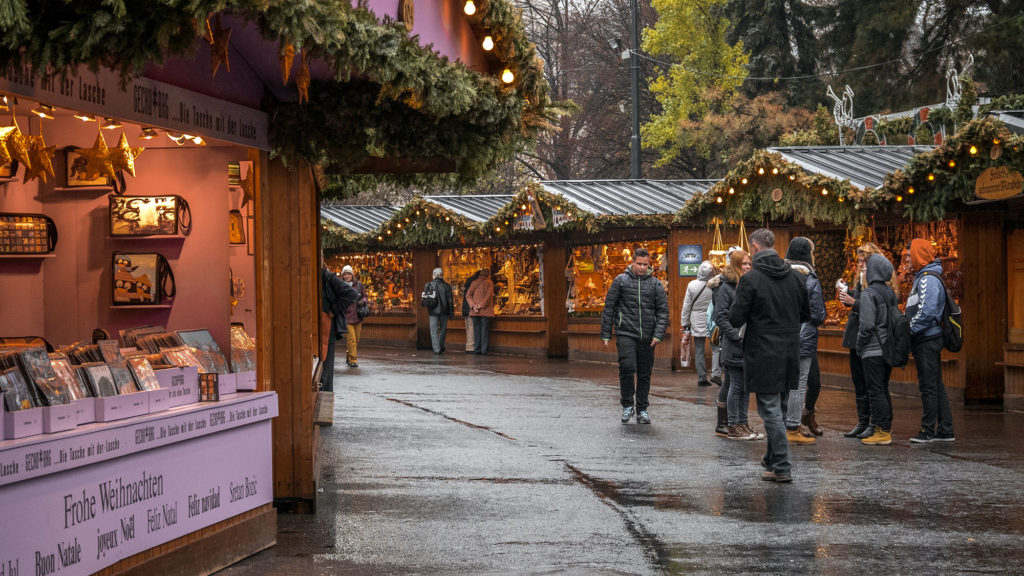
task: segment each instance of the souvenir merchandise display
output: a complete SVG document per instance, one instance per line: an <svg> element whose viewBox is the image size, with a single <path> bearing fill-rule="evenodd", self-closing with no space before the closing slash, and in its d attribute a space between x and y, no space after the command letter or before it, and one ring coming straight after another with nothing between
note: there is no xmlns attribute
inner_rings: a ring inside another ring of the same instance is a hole
<svg viewBox="0 0 1024 576"><path fill-rule="evenodd" d="M137 348L155 352L159 351L159 346L152 348L138 342L145 336L154 335L161 335L167 338L159 345L170 346L180 345L181 343L174 334L167 333L165 328L161 326L149 325L120 330L119 334L121 342L124 348ZM143 340L144 343L149 340Z"/></svg>
<svg viewBox="0 0 1024 576"><path fill-rule="evenodd" d="M115 252L113 256L112 285L112 297L114 305L158 305L168 298L173 298L176 291L173 273L166 259L160 253L127 253Z"/></svg>
<svg viewBox="0 0 1024 576"><path fill-rule="evenodd" d="M540 274L543 255L541 245L521 245L505 247L479 247L438 251L445 280L451 284L456 305L456 314L461 314L461 303L464 297L463 291L466 280L480 269L487 268L491 271L491 279L495 286L495 314L505 316L538 316L543 314L543 293Z"/></svg>
<svg viewBox="0 0 1024 576"><path fill-rule="evenodd" d="M248 372L256 370L256 348L254 340L247 334L243 325L238 323L233 323L230 328L231 350L231 364L234 372Z"/></svg>
<svg viewBox="0 0 1024 576"><path fill-rule="evenodd" d="M199 360L193 352L192 348L185 345L175 347L162 349L161 352L164 358L170 365L178 367L195 367L202 373L209 372Z"/></svg>
<svg viewBox="0 0 1024 576"><path fill-rule="evenodd" d="M103 174L95 171L91 171L89 167L89 160L86 156L81 154L78 148L68 147L65 150L66 179L65 184L68 187L83 187L114 186L114 179L109 175ZM88 152L90 149L84 149Z"/></svg>
<svg viewBox="0 0 1024 576"><path fill-rule="evenodd" d="M102 340L97 343L99 347L105 363L107 364L110 370L119 394L128 394L144 389L140 386L137 387L132 374L128 367L126 360L122 355L117 340Z"/></svg>
<svg viewBox="0 0 1024 576"><path fill-rule="evenodd" d="M615 277L624 272L633 259L633 254L637 248L646 248L651 256L651 271L667 289L667 240L650 240L631 242L619 242L597 245L588 245L573 247L566 271L568 282L567 308L572 316L597 316L602 312L606 295Z"/></svg>
<svg viewBox="0 0 1024 576"><path fill-rule="evenodd" d="M75 371L66 355L60 352L57 352L48 354L55 373L69 391L71 400L75 400L90 397L90 393L86 385L77 371Z"/></svg>
<svg viewBox="0 0 1024 576"><path fill-rule="evenodd" d="M327 258L327 268L338 275L347 264L353 268L356 278L365 286L372 313L404 313L413 312L415 308L414 292L412 288L413 268L411 253L407 251L350 255L335 255Z"/></svg>
<svg viewBox="0 0 1024 576"><path fill-rule="evenodd" d="M204 329L180 330L175 332L183 343L191 347L193 353L199 360L203 366L205 372L211 372L221 374L226 374L231 372L226 359L208 330Z"/></svg>
<svg viewBox="0 0 1024 576"><path fill-rule="evenodd" d="M6 410L10 412L33 408L34 406L32 396L28 384L20 370L16 367L3 369L0 373L0 389L3 393Z"/></svg>
<svg viewBox="0 0 1024 576"><path fill-rule="evenodd" d="M0 213L0 255L46 254L54 251L57 245L58 236L56 227L52 219L42 214L26 214Z"/></svg>
<svg viewBox="0 0 1024 576"><path fill-rule="evenodd" d="M924 223L908 223L891 226L878 226L867 228L860 237L848 233L843 251L845 262L842 278L851 289L856 283L857 267L856 248L865 243L872 242L879 246L883 255L893 263L896 274L895 289L900 309L905 308L907 298L913 286L914 275L906 249L911 240L918 238L929 240L932 244L936 256L941 260L944 285L954 300L959 303L962 296L962 273L959 256L960 225L958 219ZM838 302L834 282L827 285L823 279L822 284L826 299L831 296L832 300L826 302L827 316L825 326L845 326L849 309Z"/></svg>
<svg viewBox="0 0 1024 576"><path fill-rule="evenodd" d="M199 373L199 389L201 402L216 402L220 400L218 374L214 373Z"/></svg>
<svg viewBox="0 0 1024 576"><path fill-rule="evenodd" d="M110 236L152 236L161 235L174 236L180 233L188 234L191 230L191 212L185 199L177 195L157 196L131 196L111 194L109 196Z"/></svg>
<svg viewBox="0 0 1024 576"><path fill-rule="evenodd" d="M57 378L52 366L45 348L41 346L23 348L17 352L17 359L28 382L30 391L34 396L34 402L36 406L53 405L62 405L70 402L70 393Z"/></svg>
<svg viewBox="0 0 1024 576"><path fill-rule="evenodd" d="M154 370L145 353L140 351L139 353L126 356L126 362L134 377L139 389L152 391L160 388Z"/></svg>
<svg viewBox="0 0 1024 576"><path fill-rule="evenodd" d="M79 366L78 369L82 374L92 391L92 395L98 397L106 397L117 396L119 392L115 383L114 378L107 364L100 362L88 362Z"/></svg>

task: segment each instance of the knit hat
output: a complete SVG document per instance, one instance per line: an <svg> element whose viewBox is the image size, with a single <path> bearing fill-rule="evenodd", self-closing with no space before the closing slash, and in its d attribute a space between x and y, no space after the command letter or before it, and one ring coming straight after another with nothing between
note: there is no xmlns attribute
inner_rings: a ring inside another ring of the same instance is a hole
<svg viewBox="0 0 1024 576"><path fill-rule="evenodd" d="M813 264L813 257L814 243L808 238L799 236L792 239L789 244L786 255L786 259L792 261L796 261Z"/></svg>
<svg viewBox="0 0 1024 576"><path fill-rule="evenodd" d="M909 250L910 254L912 267L915 271L920 269L934 261L936 257L934 251L934 249L930 241L923 239L912 239Z"/></svg>
<svg viewBox="0 0 1024 576"><path fill-rule="evenodd" d="M353 268L349 265L345 265L342 269L341 274L350 273L354 274Z"/></svg>

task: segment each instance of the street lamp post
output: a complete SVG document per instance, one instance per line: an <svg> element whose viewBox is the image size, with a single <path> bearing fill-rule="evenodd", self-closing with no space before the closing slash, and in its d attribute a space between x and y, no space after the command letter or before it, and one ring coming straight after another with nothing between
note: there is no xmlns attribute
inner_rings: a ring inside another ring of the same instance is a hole
<svg viewBox="0 0 1024 576"><path fill-rule="evenodd" d="M631 179L637 180L641 178L641 159L640 152L641 148L639 104L639 87L640 69L638 56L639 44L639 27L638 0L631 0L632 24L632 43L630 52L631 84L632 124L630 145L631 149Z"/></svg>

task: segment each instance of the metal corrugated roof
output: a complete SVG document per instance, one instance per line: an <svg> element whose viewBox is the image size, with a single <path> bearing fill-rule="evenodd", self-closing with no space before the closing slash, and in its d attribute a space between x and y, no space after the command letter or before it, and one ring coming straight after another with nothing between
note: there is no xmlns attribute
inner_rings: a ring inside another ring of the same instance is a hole
<svg viewBox="0 0 1024 576"><path fill-rule="evenodd" d="M1004 123L1011 132L1018 134L1024 133L1024 111L1018 110L1008 110L1004 111L993 111L988 114L993 116Z"/></svg>
<svg viewBox="0 0 1024 576"><path fill-rule="evenodd" d="M344 205L335 205L321 204L321 217L354 233L364 233L378 229L382 224L391 218L394 213L398 211L398 207L388 206Z"/></svg>
<svg viewBox="0 0 1024 576"><path fill-rule="evenodd" d="M849 180L851 184L861 189L881 187L887 175L905 166L914 155L932 150L934 146L887 146L822 146L800 147L778 147L768 148L769 151L781 154L786 161L796 164L808 171L839 180Z"/></svg>
<svg viewBox="0 0 1024 576"><path fill-rule="evenodd" d="M561 195L576 204L579 208L597 216L614 215L659 214L672 214L679 210L694 194L706 192L717 180L576 180L574 181L542 181L541 183L547 192Z"/></svg>
<svg viewBox="0 0 1024 576"><path fill-rule="evenodd" d="M444 196L424 196L424 200L434 203L475 222L485 222L491 219L503 208L516 198L512 195L448 195Z"/></svg>

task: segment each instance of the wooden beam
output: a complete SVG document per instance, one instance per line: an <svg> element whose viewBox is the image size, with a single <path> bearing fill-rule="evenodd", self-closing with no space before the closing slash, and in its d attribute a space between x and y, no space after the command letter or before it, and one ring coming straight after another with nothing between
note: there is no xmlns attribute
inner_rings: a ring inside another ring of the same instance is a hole
<svg viewBox="0 0 1024 576"><path fill-rule="evenodd" d="M432 349L429 327L429 314L427 309L419 305L420 295L424 286L432 279L433 269L438 266L437 250L433 249L416 249L412 251L413 269L413 288L416 323L416 349Z"/></svg>
<svg viewBox="0 0 1024 576"><path fill-rule="evenodd" d="M960 353L964 366L966 378L965 400L969 402L1002 402L1004 390L1004 368L998 363L1003 361L1003 347L1007 335L1006 244L1002 213L990 212L968 212L963 214L960 237L961 248L959 252L963 286L961 306L963 312L964 346Z"/></svg>
<svg viewBox="0 0 1024 576"><path fill-rule="evenodd" d="M562 239L555 234L545 239L543 246L543 274L544 278L543 291L544 311L546 318L546 330L545 337L548 358L563 358L568 356L568 312L565 305L567 290L567 281L565 271L568 259L568 251Z"/></svg>

